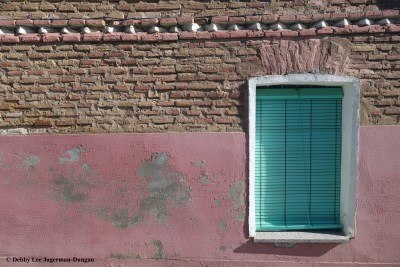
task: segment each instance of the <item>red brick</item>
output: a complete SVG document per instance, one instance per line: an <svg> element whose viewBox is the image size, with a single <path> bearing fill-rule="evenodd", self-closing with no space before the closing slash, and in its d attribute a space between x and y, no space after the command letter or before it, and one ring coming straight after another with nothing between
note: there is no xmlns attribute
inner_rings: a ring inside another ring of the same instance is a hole
<svg viewBox="0 0 400 267"><path fill-rule="evenodd" d="M177 20L178 25L182 25L192 23L193 21L193 17L178 17Z"/></svg>
<svg viewBox="0 0 400 267"><path fill-rule="evenodd" d="M83 39L82 38L80 33L74 33L72 34L66 34L62 35L62 41L65 42L79 42Z"/></svg>
<svg viewBox="0 0 400 267"><path fill-rule="evenodd" d="M103 41L120 41L122 38L123 33L108 33L103 35Z"/></svg>
<svg viewBox="0 0 400 267"><path fill-rule="evenodd" d="M68 26L68 20L59 19L55 19L51 21L51 25L57 27L63 27Z"/></svg>
<svg viewBox="0 0 400 267"><path fill-rule="evenodd" d="M141 37L139 34L131 34L125 33L121 35L122 42L123 41L139 41Z"/></svg>
<svg viewBox="0 0 400 267"><path fill-rule="evenodd" d="M96 27L104 27L106 25L104 20L102 19L87 19L86 21L86 25Z"/></svg>
<svg viewBox="0 0 400 267"><path fill-rule="evenodd" d="M299 36L316 36L316 30L314 29L306 29L299 31Z"/></svg>
<svg viewBox="0 0 400 267"><path fill-rule="evenodd" d="M294 14L284 14L279 17L279 21L286 22L292 22L296 21L296 15Z"/></svg>
<svg viewBox="0 0 400 267"><path fill-rule="evenodd" d="M33 21L28 19L24 19L26 20L15 20L15 25L20 26L31 26L33 25Z"/></svg>
<svg viewBox="0 0 400 267"><path fill-rule="evenodd" d="M332 27L324 27L326 28L322 28L317 30L317 34L333 34L334 31Z"/></svg>
<svg viewBox="0 0 400 267"><path fill-rule="evenodd" d="M246 20L246 18L244 17L229 17L229 19L228 20L230 24L240 24L245 22Z"/></svg>
<svg viewBox="0 0 400 267"><path fill-rule="evenodd" d="M0 39L1 43L19 43L20 41L20 39L16 36L12 34L3 34L5 35L0 35Z"/></svg>
<svg viewBox="0 0 400 267"><path fill-rule="evenodd" d="M81 27L86 25L86 20L84 19L71 19L68 21L68 25L72 26L76 26Z"/></svg>
<svg viewBox="0 0 400 267"><path fill-rule="evenodd" d="M59 42L61 39L61 35L58 33L50 33L46 34L43 34L42 37L43 42L48 43L55 42Z"/></svg>
<svg viewBox="0 0 400 267"><path fill-rule="evenodd" d="M196 39L197 35L197 33L195 32L181 32L179 35L179 39Z"/></svg>
<svg viewBox="0 0 400 267"><path fill-rule="evenodd" d="M51 25L51 21L49 20L34 20L33 23L35 26L39 26L39 27L43 26L47 26Z"/></svg>
<svg viewBox="0 0 400 267"><path fill-rule="evenodd" d="M299 33L298 31L283 30L282 32L281 30L281 35L284 37L296 37L300 34Z"/></svg>
<svg viewBox="0 0 400 267"><path fill-rule="evenodd" d="M281 37L281 31L277 31L268 30L264 31L263 32L265 37Z"/></svg>
<svg viewBox="0 0 400 267"><path fill-rule="evenodd" d="M178 40L178 34L174 33L162 33L161 36L163 41L174 41Z"/></svg>
<svg viewBox="0 0 400 267"><path fill-rule="evenodd" d="M252 15L250 16L246 16L245 19L246 17L246 21L247 23L251 23L260 22L262 20L262 16L260 15Z"/></svg>
<svg viewBox="0 0 400 267"><path fill-rule="evenodd" d="M11 19L2 19L4 20L0 20L0 27L9 26L13 26L15 25L15 21Z"/></svg>
<svg viewBox="0 0 400 267"><path fill-rule="evenodd" d="M26 34L24 35L20 35L19 37L21 42L25 42L32 43L40 42L42 39L40 34Z"/></svg>
<svg viewBox="0 0 400 267"><path fill-rule="evenodd" d="M387 27L387 31L390 32L400 32L400 25L395 25L391 24L393 25L388 25Z"/></svg>
<svg viewBox="0 0 400 267"><path fill-rule="evenodd" d="M153 18L149 19L142 19L140 23L142 27L149 27L155 25L159 24L158 23L158 19L156 18Z"/></svg>
<svg viewBox="0 0 400 267"><path fill-rule="evenodd" d="M218 32L213 32L212 35L214 38L223 39L228 39L230 36L230 32L228 31L216 31Z"/></svg>
<svg viewBox="0 0 400 267"><path fill-rule="evenodd" d="M160 20L160 25L164 27L168 27L170 26L177 25L177 19L175 18L163 18L161 19Z"/></svg>
<svg viewBox="0 0 400 267"><path fill-rule="evenodd" d="M229 17L227 16L215 16L211 18L211 23L221 24L225 24L228 23L229 19Z"/></svg>
<svg viewBox="0 0 400 267"><path fill-rule="evenodd" d="M145 85L137 85L134 87L135 91L147 91L151 89L149 86Z"/></svg>
<svg viewBox="0 0 400 267"><path fill-rule="evenodd" d="M141 41L146 42L154 42L161 41L162 39L162 35L160 34L142 34L141 37Z"/></svg>
<svg viewBox="0 0 400 267"><path fill-rule="evenodd" d="M92 42L100 42L103 38L104 33L98 32L96 33L87 33L83 34L83 41Z"/></svg>
<svg viewBox="0 0 400 267"><path fill-rule="evenodd" d="M261 20L263 22L273 22L277 21L279 16L276 14L264 14L266 15L262 15Z"/></svg>
<svg viewBox="0 0 400 267"><path fill-rule="evenodd" d="M231 31L230 34L230 38L244 38L248 36L246 35L248 35L250 31L246 30L240 30L236 31Z"/></svg>

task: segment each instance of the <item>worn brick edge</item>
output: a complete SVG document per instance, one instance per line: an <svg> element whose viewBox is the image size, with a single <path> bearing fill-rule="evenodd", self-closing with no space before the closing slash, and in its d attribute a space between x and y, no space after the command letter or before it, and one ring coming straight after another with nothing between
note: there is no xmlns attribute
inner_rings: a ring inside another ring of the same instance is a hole
<svg viewBox="0 0 400 267"><path fill-rule="evenodd" d="M152 34L146 33L104 33L100 32L92 33L78 33L64 34L56 33L15 35L17 34L6 34L0 35L0 43L6 44L11 43L49 43L64 42L68 43L87 42L117 42L121 41L132 42L158 42L184 40L200 40L223 39L263 38L301 37L306 37L324 35L346 35L357 34L396 33L400 32L400 24L383 26L379 25L374 25L361 27L353 25L347 26L342 28L338 27L327 27L319 29L307 29L295 31L291 30L279 30L275 31L271 30L243 30L231 31L201 32L162 33L156 33Z"/></svg>

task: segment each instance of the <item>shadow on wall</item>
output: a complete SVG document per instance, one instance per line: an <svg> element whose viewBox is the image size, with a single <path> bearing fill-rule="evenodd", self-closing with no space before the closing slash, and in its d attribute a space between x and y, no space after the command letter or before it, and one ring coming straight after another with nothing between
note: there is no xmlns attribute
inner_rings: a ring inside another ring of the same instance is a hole
<svg viewBox="0 0 400 267"><path fill-rule="evenodd" d="M398 0L379 0L381 1L377 1L377 4L380 9L400 9L400 1Z"/></svg>
<svg viewBox="0 0 400 267"><path fill-rule="evenodd" d="M313 257L319 257L338 246L338 244L298 244L293 247L276 247L272 244L254 243L251 239L249 241L234 249L234 253L259 254L283 255L290 256Z"/></svg>

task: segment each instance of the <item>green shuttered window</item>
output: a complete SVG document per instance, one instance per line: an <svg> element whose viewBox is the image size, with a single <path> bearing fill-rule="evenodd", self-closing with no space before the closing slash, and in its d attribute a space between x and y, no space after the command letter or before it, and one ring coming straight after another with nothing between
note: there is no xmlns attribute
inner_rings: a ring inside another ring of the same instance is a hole
<svg viewBox="0 0 400 267"><path fill-rule="evenodd" d="M340 217L341 135L343 88L287 86L289 87L272 87L256 88L256 135L255 158L255 207L256 231L273 231L310 229L326 229L341 228Z"/></svg>

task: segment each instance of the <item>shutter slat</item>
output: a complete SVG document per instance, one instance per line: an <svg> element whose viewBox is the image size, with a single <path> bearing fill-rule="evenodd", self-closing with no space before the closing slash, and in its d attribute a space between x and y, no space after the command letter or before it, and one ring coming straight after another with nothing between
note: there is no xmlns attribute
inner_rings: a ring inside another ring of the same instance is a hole
<svg viewBox="0 0 400 267"><path fill-rule="evenodd" d="M344 93L341 88L304 88L300 89L257 89L256 114L255 182L256 214L256 231L294 230L303 229L325 229L341 227L339 218L340 204L341 129L342 109L341 99Z"/></svg>

